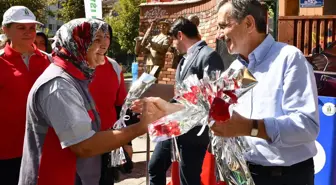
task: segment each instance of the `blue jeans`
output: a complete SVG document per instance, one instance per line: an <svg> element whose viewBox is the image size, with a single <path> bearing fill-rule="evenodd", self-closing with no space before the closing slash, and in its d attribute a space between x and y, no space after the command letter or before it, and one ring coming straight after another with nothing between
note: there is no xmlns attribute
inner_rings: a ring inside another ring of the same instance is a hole
<svg viewBox="0 0 336 185"><path fill-rule="evenodd" d="M181 185L201 185L201 180L200 175L202 171L202 166L204 157L209 143L208 128L205 130L201 136L196 136L200 129L200 127L196 127L184 135L177 138L177 141L181 157L180 168L180 179ZM156 147L153 153L150 161L149 166L150 185L166 185L166 172L169 168L171 164L171 140L161 142L157 143Z"/></svg>

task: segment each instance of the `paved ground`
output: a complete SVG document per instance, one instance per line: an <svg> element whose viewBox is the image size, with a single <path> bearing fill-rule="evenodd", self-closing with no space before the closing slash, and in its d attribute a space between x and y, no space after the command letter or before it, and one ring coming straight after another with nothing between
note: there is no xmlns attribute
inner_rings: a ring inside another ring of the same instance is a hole
<svg viewBox="0 0 336 185"><path fill-rule="evenodd" d="M114 184L117 185L146 185L146 136L141 136L132 141L134 153L133 156L134 168L132 173L127 175L121 175L120 181ZM168 171L167 174L167 182L169 182L170 178L170 171ZM153 151L156 144L152 143L151 144L151 151Z"/></svg>
<svg viewBox="0 0 336 185"><path fill-rule="evenodd" d="M147 174L146 165L146 135L139 137L132 141L134 153L133 156L134 168L132 173L127 175L121 175L120 181L114 184L117 185L146 185L146 172ZM174 86L172 85L160 84L155 84L147 90L143 96L144 97L154 96L160 97L166 100L170 100L173 96L174 92ZM167 182L171 181L170 180L170 169L167 173ZM156 144L152 143L151 144L151 151L153 151ZM130 83L128 83L127 84L127 88L129 88ZM131 80L125 80L128 82Z"/></svg>

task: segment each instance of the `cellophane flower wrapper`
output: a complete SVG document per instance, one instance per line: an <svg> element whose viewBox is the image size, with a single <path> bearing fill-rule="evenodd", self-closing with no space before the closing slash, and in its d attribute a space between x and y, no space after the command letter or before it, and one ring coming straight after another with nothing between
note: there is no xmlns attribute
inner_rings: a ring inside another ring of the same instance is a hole
<svg viewBox="0 0 336 185"><path fill-rule="evenodd" d="M120 117L118 121L114 124L113 129L120 129L126 127L125 121L126 121L131 118L125 114L130 107L133 101L134 101L140 98L146 90L147 90L155 83L156 79L154 76L147 73L143 73L140 77L140 78L135 81L131 86L129 91L125 99L125 101L120 112ZM114 167L120 166L126 163L126 159L123 148L122 147L110 152L111 160L111 166Z"/></svg>
<svg viewBox="0 0 336 185"><path fill-rule="evenodd" d="M244 137L231 138L227 138L216 136L212 136L211 140L212 144L212 152L215 158L216 172L217 181L222 181L228 184L233 185L255 185L245 160L244 157L244 153L250 150L250 146L246 145Z"/></svg>
<svg viewBox="0 0 336 185"><path fill-rule="evenodd" d="M222 73L219 71L213 71L208 75L207 69L205 69L203 79L198 79L197 75L191 75L181 83L177 83L175 87L175 100L184 105L184 109L169 115L165 116L149 125L149 133L151 138L154 142L166 140L186 133L191 129L197 126L202 125L206 126L213 121L221 121L223 122L230 119L230 113L232 113L232 107L242 95L256 85L256 80L244 65L236 62L235 65L231 65L229 69Z"/></svg>
<svg viewBox="0 0 336 185"><path fill-rule="evenodd" d="M184 105L184 109L164 117L156 121L149 126L149 133L151 138L154 142L166 140L175 137L185 134L194 127L202 125L204 130L204 126L210 126L216 121L221 121L224 125L226 120L230 119L234 104L236 104L239 98L255 86L257 82L253 76L243 64L238 63L234 63L229 69L222 73L216 71L209 74L206 68L203 79L198 79L197 75L191 75L180 84L176 84L175 93L175 99L180 103ZM224 181L233 185L254 185L253 181L244 158L244 154L253 149L247 142L244 137L228 138L214 136L210 133L212 152L215 156L216 162L216 173L218 181Z"/></svg>
<svg viewBox="0 0 336 185"><path fill-rule="evenodd" d="M180 162L181 160L180 154L177 142L176 137L173 137L171 140L171 161L174 162Z"/></svg>
<svg viewBox="0 0 336 185"><path fill-rule="evenodd" d="M115 150L111 151L110 156L111 154L111 162L110 166L113 167L117 167L121 165L126 163L127 161L126 162L126 157L124 151L122 147L119 148Z"/></svg>

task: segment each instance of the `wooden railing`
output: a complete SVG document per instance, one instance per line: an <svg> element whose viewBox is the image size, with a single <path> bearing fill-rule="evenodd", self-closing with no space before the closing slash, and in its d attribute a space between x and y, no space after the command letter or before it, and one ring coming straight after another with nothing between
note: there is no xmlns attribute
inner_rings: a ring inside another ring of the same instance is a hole
<svg viewBox="0 0 336 185"><path fill-rule="evenodd" d="M336 16L281 16L278 20L278 41L287 43L293 45L297 47L307 56L315 52L323 50L336 40Z"/></svg>

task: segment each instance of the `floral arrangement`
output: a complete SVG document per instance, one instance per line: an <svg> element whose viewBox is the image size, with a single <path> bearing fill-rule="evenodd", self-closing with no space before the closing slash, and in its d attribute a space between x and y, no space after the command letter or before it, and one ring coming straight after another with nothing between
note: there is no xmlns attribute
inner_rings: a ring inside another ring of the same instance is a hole
<svg viewBox="0 0 336 185"><path fill-rule="evenodd" d="M202 134L206 126L212 126L215 122L219 122L225 125L225 121L229 120L233 110L234 105L238 103L238 99L256 85L257 81L249 71L246 66L239 62L231 65L229 69L223 72L217 71L209 72L206 68L203 79L198 79L197 75L191 75L181 83L177 84L175 90L175 100L184 105L184 109L164 117L149 125L149 135L154 142L172 139L173 160L179 159L178 148L176 142L176 137L186 133L196 126L203 126L198 135ZM216 163L217 180L226 182L233 185L254 185L254 184L244 158L244 153L252 149L243 137L231 138L226 138L215 136L210 133L211 142L211 151L215 155Z"/></svg>

